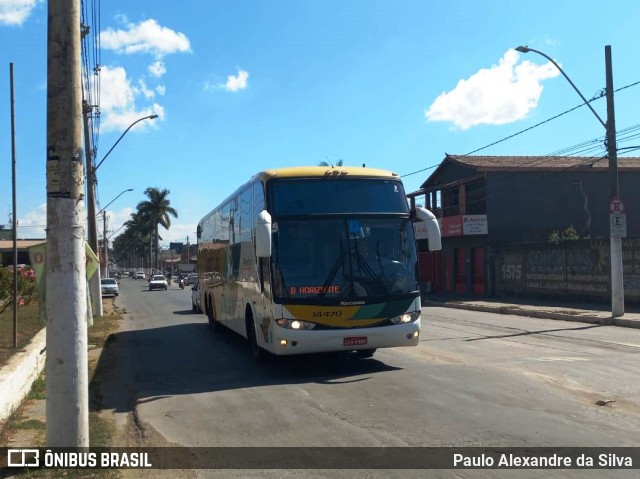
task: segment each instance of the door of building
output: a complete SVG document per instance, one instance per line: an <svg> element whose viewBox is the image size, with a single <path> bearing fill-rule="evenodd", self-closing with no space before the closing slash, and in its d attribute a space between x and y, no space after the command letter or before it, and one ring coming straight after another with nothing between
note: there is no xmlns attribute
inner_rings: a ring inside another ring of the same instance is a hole
<svg viewBox="0 0 640 479"><path fill-rule="evenodd" d="M466 293L466 248L455 248L455 292L463 294Z"/></svg>
<svg viewBox="0 0 640 479"><path fill-rule="evenodd" d="M485 268L484 247L477 247L472 249L472 291L474 295L485 295Z"/></svg>

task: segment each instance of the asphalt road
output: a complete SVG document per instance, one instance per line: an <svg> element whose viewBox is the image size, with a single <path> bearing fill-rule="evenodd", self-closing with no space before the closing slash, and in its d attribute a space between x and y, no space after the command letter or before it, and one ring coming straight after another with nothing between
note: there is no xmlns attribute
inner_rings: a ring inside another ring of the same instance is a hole
<svg viewBox="0 0 640 479"><path fill-rule="evenodd" d="M545 446L637 446L640 435L640 330L431 307L423 309L423 333L419 347L379 350L372 359L327 355L280 358L262 366L251 361L246 341L228 331L215 337L209 330L205 315L191 313L190 289L180 290L173 284L168 291L146 291L146 281L122 279L117 304L126 310L125 323L116 337L117 365L106 377L102 407L123 416L131 414L142 428L156 432L169 444L188 446ZM628 471L524 471L430 471L429 477L631 477ZM270 477L427 477L424 471L391 471L336 475L336 471L303 471L270 472ZM265 477L264 471L245 471L243 475L200 471L206 477Z"/></svg>

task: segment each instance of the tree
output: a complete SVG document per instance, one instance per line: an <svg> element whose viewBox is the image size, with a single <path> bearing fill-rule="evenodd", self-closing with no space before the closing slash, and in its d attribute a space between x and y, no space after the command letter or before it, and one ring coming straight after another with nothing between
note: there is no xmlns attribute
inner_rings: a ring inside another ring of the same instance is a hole
<svg viewBox="0 0 640 479"><path fill-rule="evenodd" d="M323 161L319 163L318 166L334 166L329 163L325 161ZM344 166L344 162L341 158L336 164L335 166L336 166L341 167L339 166Z"/></svg>
<svg viewBox="0 0 640 479"><path fill-rule="evenodd" d="M574 227L571 225L562 232L555 230L550 233L548 240L550 244L554 244L556 245L566 241L576 240L581 239L580 236Z"/></svg>
<svg viewBox="0 0 640 479"><path fill-rule="evenodd" d="M149 199L141 202L137 205L137 209L144 221L150 223L154 230L154 259L153 263L157 268L158 262L159 237L158 230L160 225L168 230L171 224L170 215L178 219L178 213L174 208L170 206L170 200L167 198L170 192L167 188L161 190L155 187L149 187L143 192Z"/></svg>
<svg viewBox="0 0 640 479"><path fill-rule="evenodd" d="M30 303L33 298L37 297L37 293L35 279L35 272L30 268L26 268L18 271L17 280L18 306L23 306ZM0 314L13 304L13 268L6 268L0 267Z"/></svg>

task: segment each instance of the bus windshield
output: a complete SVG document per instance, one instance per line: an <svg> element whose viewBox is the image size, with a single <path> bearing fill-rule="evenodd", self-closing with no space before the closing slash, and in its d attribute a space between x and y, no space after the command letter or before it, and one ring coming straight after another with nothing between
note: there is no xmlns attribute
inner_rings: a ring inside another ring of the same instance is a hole
<svg viewBox="0 0 640 479"><path fill-rule="evenodd" d="M326 219L282 220L274 223L273 275L274 296L280 302L318 302L339 304L345 301L364 301L383 300L392 297L418 294L416 274L416 255L412 224L408 218L378 219Z"/></svg>
<svg viewBox="0 0 640 479"><path fill-rule="evenodd" d="M269 209L273 218L288 216L303 216L320 214L395 213L409 214L409 209L402 184L399 180L356 178L324 178L312 179L306 178L293 180L285 179L271 181L269 188Z"/></svg>

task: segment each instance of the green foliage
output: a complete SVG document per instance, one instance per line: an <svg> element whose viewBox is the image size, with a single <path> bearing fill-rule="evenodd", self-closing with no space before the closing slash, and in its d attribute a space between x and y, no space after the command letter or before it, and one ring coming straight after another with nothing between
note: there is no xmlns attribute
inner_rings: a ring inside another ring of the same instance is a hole
<svg viewBox="0 0 640 479"><path fill-rule="evenodd" d="M550 233L548 240L550 244L556 245L566 241L576 240L581 239L581 237L573 226L572 224L562 232L555 230Z"/></svg>
<svg viewBox="0 0 640 479"><path fill-rule="evenodd" d="M18 306L23 306L29 304L37 295L34 270L30 268L23 268L18 271L17 280L17 288ZM0 267L0 314L13 304L13 268L4 268Z"/></svg>
<svg viewBox="0 0 640 479"><path fill-rule="evenodd" d="M320 162L319 162L318 166L335 166L333 165L326 161L322 161ZM345 166L344 165L344 160L340 159L335 165L337 167Z"/></svg>

